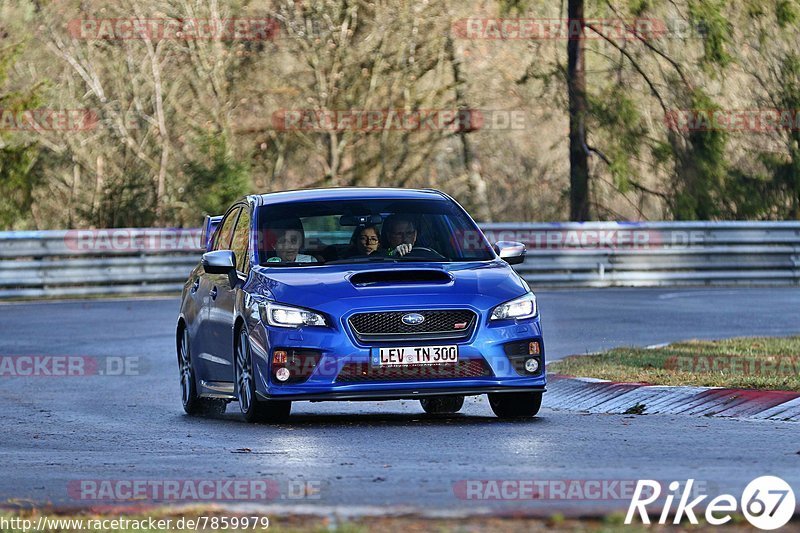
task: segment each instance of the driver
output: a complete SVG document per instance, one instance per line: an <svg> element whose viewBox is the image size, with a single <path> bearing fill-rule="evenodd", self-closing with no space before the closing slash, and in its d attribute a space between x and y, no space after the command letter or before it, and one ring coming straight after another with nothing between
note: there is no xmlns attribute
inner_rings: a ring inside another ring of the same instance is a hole
<svg viewBox="0 0 800 533"><path fill-rule="evenodd" d="M399 214L394 214L386 218L382 227L382 241L389 255L396 255L403 256L409 253L415 245L417 237L417 231L413 219L407 215Z"/></svg>

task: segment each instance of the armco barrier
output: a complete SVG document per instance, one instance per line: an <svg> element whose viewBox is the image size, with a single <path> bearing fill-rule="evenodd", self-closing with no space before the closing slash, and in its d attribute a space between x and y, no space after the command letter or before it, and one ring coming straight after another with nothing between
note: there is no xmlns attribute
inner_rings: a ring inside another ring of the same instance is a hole
<svg viewBox="0 0 800 533"><path fill-rule="evenodd" d="M497 223L481 225L490 241L513 240L524 242L528 250L527 260L516 268L534 287L553 286L582 286L589 287L634 286L764 284L800 285L800 222L692 222L618 223L596 222L592 223ZM0 232L0 299L150 293L176 293L200 257L200 231L196 229L109 229L23 232Z"/></svg>
<svg viewBox="0 0 800 533"><path fill-rule="evenodd" d="M510 223L483 224L483 229L490 241L513 240L524 242L528 249L526 262L516 269L530 282L537 286L585 286L589 287L634 286L769 284L791 285L800 283L800 222L668 222L622 223L593 222L589 223L518 224Z"/></svg>
<svg viewBox="0 0 800 533"><path fill-rule="evenodd" d="M24 232L0 232L0 299L154 293L178 293L193 267L199 262L200 250L200 229L146 229L68 230Z"/></svg>

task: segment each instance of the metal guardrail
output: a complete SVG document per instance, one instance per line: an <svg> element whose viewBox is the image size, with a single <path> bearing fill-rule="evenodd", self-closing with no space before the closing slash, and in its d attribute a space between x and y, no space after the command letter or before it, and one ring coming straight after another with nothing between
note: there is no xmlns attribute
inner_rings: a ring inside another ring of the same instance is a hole
<svg viewBox="0 0 800 533"><path fill-rule="evenodd" d="M178 293L191 270L199 262L200 248L200 229L139 229L70 230L23 232L0 232L0 299L157 293Z"/></svg>
<svg viewBox="0 0 800 533"><path fill-rule="evenodd" d="M522 224L486 224L482 227L490 241L513 240L525 242L528 249L526 261L516 269L534 286L582 286L586 287L767 284L792 285L800 284L800 222L677 222L623 223L592 222L586 223Z"/></svg>
<svg viewBox="0 0 800 533"><path fill-rule="evenodd" d="M526 261L515 268L534 286L581 286L586 287L761 284L800 285L800 222L688 222L620 223L593 222L589 223L497 223L481 225L490 241L511 240L524 242L529 250ZM24 232L0 232L0 299L179 292L190 270L197 264L201 247L199 229L110 229Z"/></svg>

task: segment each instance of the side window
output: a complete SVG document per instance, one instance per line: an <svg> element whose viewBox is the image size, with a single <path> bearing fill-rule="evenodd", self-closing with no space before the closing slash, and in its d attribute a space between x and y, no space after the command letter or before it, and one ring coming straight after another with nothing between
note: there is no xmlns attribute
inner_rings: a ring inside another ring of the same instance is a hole
<svg viewBox="0 0 800 533"><path fill-rule="evenodd" d="M250 225L251 219L249 209L243 208L233 233L233 237L231 247L235 254L237 262L237 270L246 274L249 274L249 264L248 253L249 247Z"/></svg>
<svg viewBox="0 0 800 533"><path fill-rule="evenodd" d="M228 214L221 223L217 232L215 235L215 239L213 249L214 251L221 250L226 250L230 249L231 238L234 225L241 208L236 208L228 213Z"/></svg>

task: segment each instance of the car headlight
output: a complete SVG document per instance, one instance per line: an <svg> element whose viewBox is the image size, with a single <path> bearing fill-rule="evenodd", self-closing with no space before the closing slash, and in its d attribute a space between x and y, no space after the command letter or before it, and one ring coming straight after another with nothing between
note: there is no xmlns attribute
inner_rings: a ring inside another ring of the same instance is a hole
<svg viewBox="0 0 800 533"><path fill-rule="evenodd" d="M271 302L259 303L259 309L261 313L261 317L268 325L280 327L319 326L326 326L327 324L324 316L320 314L306 309L279 304Z"/></svg>
<svg viewBox="0 0 800 533"><path fill-rule="evenodd" d="M536 299L534 293L530 292L521 297L502 304L494 308L491 315L490 320L518 319L533 318L538 312Z"/></svg>

